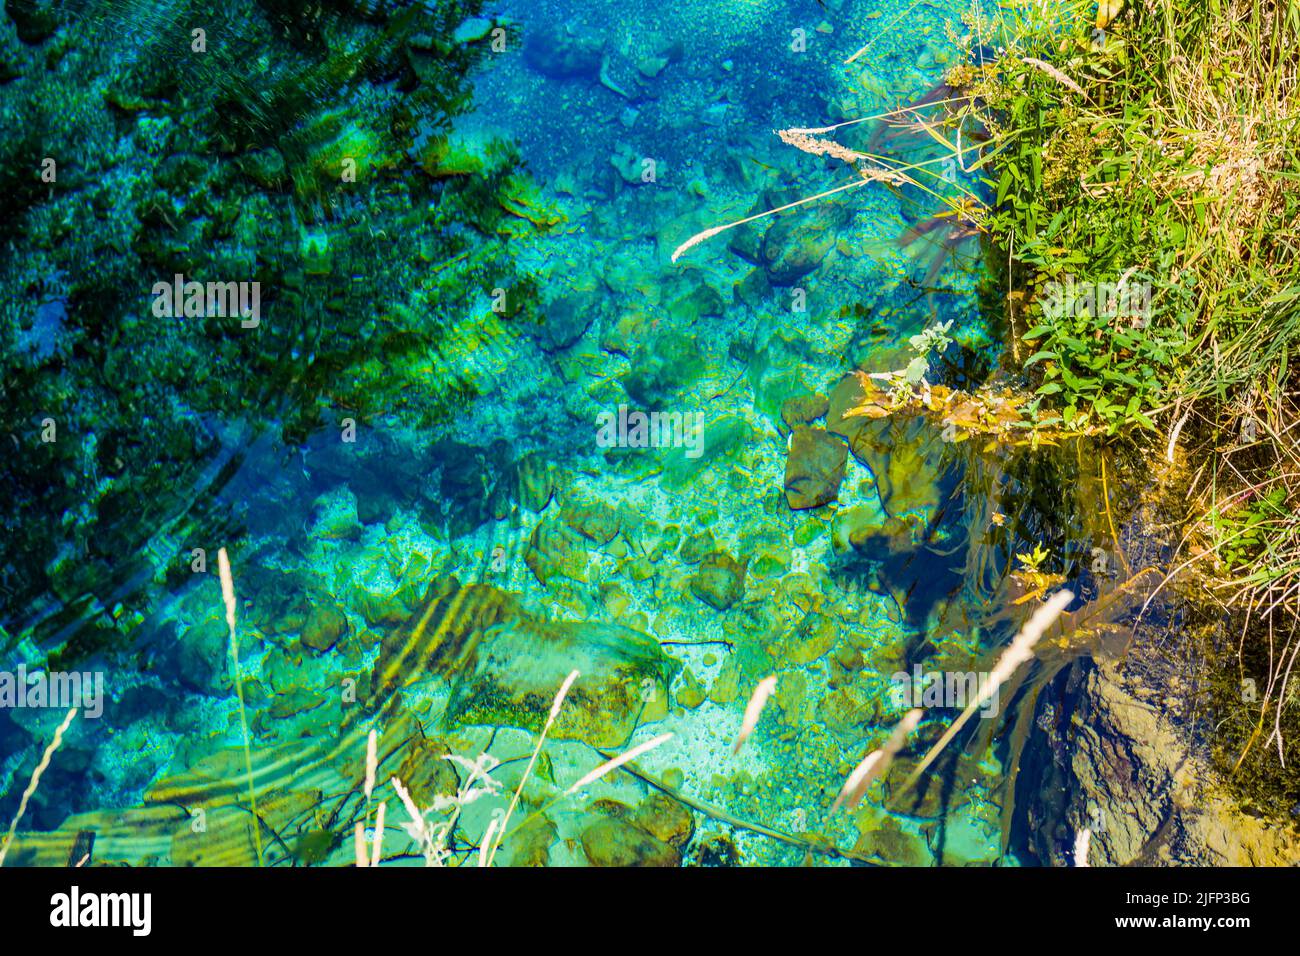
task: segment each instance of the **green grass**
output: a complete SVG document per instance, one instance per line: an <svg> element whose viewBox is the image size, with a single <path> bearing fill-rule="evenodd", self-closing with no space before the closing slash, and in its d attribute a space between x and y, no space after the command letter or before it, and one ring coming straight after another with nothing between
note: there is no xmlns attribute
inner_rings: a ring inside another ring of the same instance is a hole
<svg viewBox="0 0 1300 956"><path fill-rule="evenodd" d="M963 83L973 98L952 122L981 125L990 133L979 163L994 200L980 224L1009 264L1005 278L1013 328L1013 357L1043 398L1039 413L1103 425L1111 434L1129 426L1169 430L1173 412L1204 400L1230 405L1243 403L1251 393L1277 396L1285 388L1286 358L1300 341L1300 262L1295 257L1300 209L1294 187L1299 110L1294 73L1299 9L1161 0L1124 11L1099 34L1090 19L1093 7L1079 7L1058 30L1024 20L975 26L998 37L1007 52L992 66L968 69ZM1149 287L1149 311L1086 305L1066 309L1048 293L1072 280L1082 290L1124 283L1135 300Z"/></svg>
<svg viewBox="0 0 1300 956"><path fill-rule="evenodd" d="M1295 355L1300 344L1300 83L1300 4L1235 0L1153 0L1127 6L1098 33L1095 5L1077 5L1049 24L1022 9L991 22L968 22L973 38L1006 49L995 65L959 68L948 80L966 96L939 124L950 138L957 127L987 134L979 151L963 161L978 170L991 195L978 222L1000 268L1008 315L1008 371L1037 393L1027 410L1038 424L1145 438L1153 464L1168 456L1189 469L1191 492L1182 551L1173 565L1188 572L1198 600L1223 612L1239 636L1223 665L1260 687L1227 765L1258 792L1265 777L1284 793L1300 730L1297 616L1300 603L1300 454ZM1149 308L1062 305L1062 288L1104 289L1126 280L1150 291Z"/></svg>

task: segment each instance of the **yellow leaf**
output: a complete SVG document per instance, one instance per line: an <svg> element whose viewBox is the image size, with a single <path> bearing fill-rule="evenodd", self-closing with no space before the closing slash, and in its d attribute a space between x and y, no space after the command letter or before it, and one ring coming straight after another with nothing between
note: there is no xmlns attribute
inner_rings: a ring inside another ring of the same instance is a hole
<svg viewBox="0 0 1300 956"><path fill-rule="evenodd" d="M1117 17L1123 8L1123 0L1099 0L1096 21L1096 26L1099 30L1104 28Z"/></svg>

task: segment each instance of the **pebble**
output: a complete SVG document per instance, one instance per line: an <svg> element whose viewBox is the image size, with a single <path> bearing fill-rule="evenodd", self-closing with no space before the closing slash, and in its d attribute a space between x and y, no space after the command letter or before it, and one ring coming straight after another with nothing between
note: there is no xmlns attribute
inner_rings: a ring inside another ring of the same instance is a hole
<svg viewBox="0 0 1300 956"><path fill-rule="evenodd" d="M471 18L464 21L454 32L452 36L453 41L457 43L466 43L480 40L488 34L492 28L492 22L485 18Z"/></svg>

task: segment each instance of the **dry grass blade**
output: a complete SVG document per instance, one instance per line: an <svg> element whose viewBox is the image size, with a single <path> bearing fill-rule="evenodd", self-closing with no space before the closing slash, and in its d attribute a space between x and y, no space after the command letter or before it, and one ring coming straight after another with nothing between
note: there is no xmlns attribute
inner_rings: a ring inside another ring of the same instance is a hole
<svg viewBox="0 0 1300 956"><path fill-rule="evenodd" d="M918 765L900 789L900 794L909 791L916 782L968 721L1014 673L1021 665L1033 659L1033 648L1047 629L1074 599L1074 594L1066 589L1057 592L1035 611L1000 657L980 691Z"/></svg>
<svg viewBox="0 0 1300 956"><path fill-rule="evenodd" d="M868 158L866 154L855 151L832 140L810 135L807 131L795 129L776 130L776 135L785 143L811 155L817 156L830 155L850 165Z"/></svg>
<svg viewBox="0 0 1300 956"><path fill-rule="evenodd" d="M569 690L574 682L580 675L576 669L569 673L555 697L549 712L547 721L542 733L544 737L559 713L563 702Z"/></svg>
<svg viewBox="0 0 1300 956"><path fill-rule="evenodd" d="M1090 866L1088 859L1090 845L1091 829L1085 828L1078 833L1075 840L1073 858L1074 866L1086 868Z"/></svg>
<svg viewBox="0 0 1300 956"><path fill-rule="evenodd" d="M370 800L373 792L377 770L377 731L372 729L368 734L364 790L364 794L367 804Z"/></svg>
<svg viewBox="0 0 1300 956"><path fill-rule="evenodd" d="M497 830L498 822L498 818L494 816L489 822L484 833L479 850L478 865L480 868L487 867L489 859L489 849L493 843L493 838Z"/></svg>
<svg viewBox="0 0 1300 956"><path fill-rule="evenodd" d="M867 185L872 179L862 179L784 205L776 208L719 226L707 229L691 237L675 249L671 256L671 261L675 263L682 254L710 238L729 230L772 215L813 202L844 191Z"/></svg>
<svg viewBox="0 0 1300 956"><path fill-rule="evenodd" d="M832 807L832 813L842 805L851 810L856 808L873 781L883 775L910 735L918 725L923 712L918 708L909 711L895 727L885 744L879 749L873 751L850 773Z"/></svg>
<svg viewBox="0 0 1300 956"><path fill-rule="evenodd" d="M518 803L524 787L535 765L548 732L559 713L564 700L574 681L580 676L579 671L574 670L569 673L556 695L529 762L513 795L506 812L494 834L491 848L485 857L481 852L479 862L481 866L491 866L505 834L509 820Z"/></svg>
<svg viewBox="0 0 1300 956"><path fill-rule="evenodd" d="M744 714L741 728L733 747L732 754L737 754L740 749L753 732L760 718L767 701L776 688L776 677L772 675L760 681L747 704Z"/></svg>
<svg viewBox="0 0 1300 956"><path fill-rule="evenodd" d="M361 868L365 868L369 866L369 860L365 838L364 825L361 821L357 821L354 827L354 840L355 862L356 867Z"/></svg>
<svg viewBox="0 0 1300 956"><path fill-rule="evenodd" d="M218 569L230 639L234 682L238 698L240 717L244 740L245 762L248 779L250 803L256 852L259 866L263 864L263 851L261 839L261 821L257 811L256 797L251 758L251 747L238 653L236 625L236 599L230 563L226 549L222 546L218 553Z"/></svg>
<svg viewBox="0 0 1300 956"><path fill-rule="evenodd" d="M233 636L236 628L236 609L237 605L231 568L226 548L222 547L218 553L218 563L219 577L228 628Z"/></svg>
<svg viewBox="0 0 1300 956"><path fill-rule="evenodd" d="M390 783L404 806L412 822L417 824L423 821L422 815L416 806L408 791L399 778L395 777L390 779Z"/></svg>
<svg viewBox="0 0 1300 956"><path fill-rule="evenodd" d="M632 748L620 755L604 763L594 770L584 776L567 790L566 794L570 795L601 778L611 771L662 745L673 737L673 733L665 733Z"/></svg>
<svg viewBox="0 0 1300 956"><path fill-rule="evenodd" d="M1046 74L1070 90L1088 99L1087 92L1072 79L1059 69L1044 61L1030 57L1022 57L1022 62Z"/></svg>
<svg viewBox="0 0 1300 956"><path fill-rule="evenodd" d="M384 837L384 831L386 811L386 801L382 801L378 807L374 829L373 845L370 866L378 867L382 854L382 848Z"/></svg>
<svg viewBox="0 0 1300 956"><path fill-rule="evenodd" d="M68 712L43 754L42 758L35 769L27 787L22 795L17 811L3 843L0 847L0 866L2 866L19 824L24 816L31 796L36 792L42 775L49 765L53 754L61 744L63 737L76 715L77 708L72 708Z"/></svg>
<svg viewBox="0 0 1300 956"><path fill-rule="evenodd" d="M389 780L403 805L410 821L409 830L418 843L422 845L428 842L430 836L425 818L415 804L408 790L396 776ZM484 845L488 842L485 836Z"/></svg>

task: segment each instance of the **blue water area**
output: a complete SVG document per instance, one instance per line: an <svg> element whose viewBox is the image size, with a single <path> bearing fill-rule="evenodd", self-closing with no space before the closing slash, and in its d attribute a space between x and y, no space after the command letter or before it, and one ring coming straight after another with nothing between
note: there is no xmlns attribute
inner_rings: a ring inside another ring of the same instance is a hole
<svg viewBox="0 0 1300 956"><path fill-rule="evenodd" d="M518 786L529 813L512 821L497 862L802 864L1011 864L1000 833L1005 770L993 748L954 756L940 785L898 800L917 742L854 811L830 809L842 781L908 711L892 676L913 666L974 672L990 651L986 582L968 571L959 461L923 419L887 423L859 450L828 430L827 407L845 374L919 368L933 383L977 381L997 358L977 293L986 275L977 240L943 217L945 197L983 187L920 131L863 119L943 93L946 73L982 49L965 3L785 0L538 2L494 5L337 4L314 33L291 3L214 11L204 136L166 82L123 84L133 65L164 54L122 26L131 4L87 5L61 28L77 51L97 25L108 62L68 60L98 98L88 136L115 152L95 176L122 187L102 199L101 247L37 297L17 339L29 362L53 361L144 321L155 281L261 281L258 328L214 315L157 319L136 364L118 348L95 389L143 383L133 436L74 417L65 434L98 463L49 535L48 578L4 610L5 666L104 674L104 715L74 720L19 831L101 831L96 860L138 863L352 863L351 824L375 819L357 781L371 728L385 741L377 790L389 804L384 856L396 866L429 858L387 779L406 779L428 821L449 822L438 862L468 863ZM0 711L4 820L64 711L51 705ZM454 47L474 50L465 96L452 108L435 94L438 58ZM565 790L609 755L671 734L634 762L569 796ZM553 696L572 669L581 672L548 735L540 768L523 778ZM301 762L254 775L266 840L247 826L245 770L288 755ZM145 458L170 471L147 497L130 497L130 470ZM932 742L962 707L944 700L925 708L918 739ZM233 642L217 572L220 547L230 553L238 621ZM777 678L753 734L733 753L753 691ZM166 370L144 360L198 328L207 336ZM93 302L89 275L137 289L133 301ZM925 187L864 179L862 171L911 165ZM480 799L466 800L481 753L501 762ZM827 500L813 505L788 488L802 467ZM857 160L797 149L798 136L837 143ZM223 30L266 46L242 59L224 48ZM941 327L939 347L919 351L912 337ZM140 272L115 264L115 248L136 250ZM672 254L701 231L749 221ZM241 82L268 93L242 100ZM81 156L67 175L91 175Z"/></svg>

